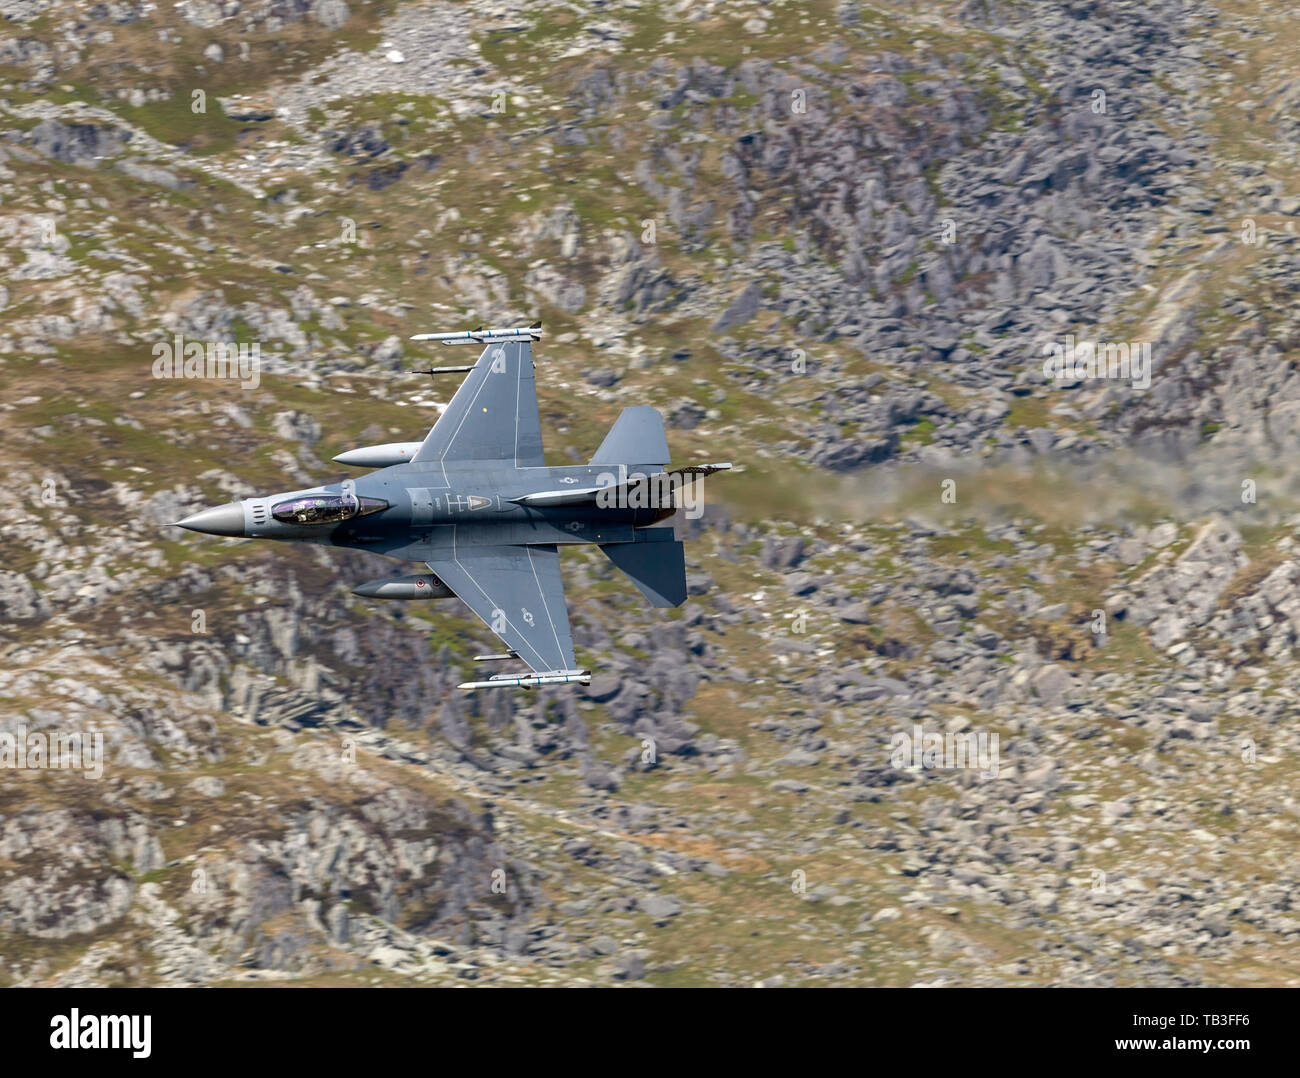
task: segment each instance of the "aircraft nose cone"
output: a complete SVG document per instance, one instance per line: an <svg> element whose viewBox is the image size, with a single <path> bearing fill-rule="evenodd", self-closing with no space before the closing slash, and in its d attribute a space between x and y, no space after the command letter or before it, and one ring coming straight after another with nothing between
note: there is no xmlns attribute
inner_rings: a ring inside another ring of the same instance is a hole
<svg viewBox="0 0 1300 1078"><path fill-rule="evenodd" d="M244 513L242 503L232 502L203 510L177 522L178 526L197 532L221 536L244 537Z"/></svg>

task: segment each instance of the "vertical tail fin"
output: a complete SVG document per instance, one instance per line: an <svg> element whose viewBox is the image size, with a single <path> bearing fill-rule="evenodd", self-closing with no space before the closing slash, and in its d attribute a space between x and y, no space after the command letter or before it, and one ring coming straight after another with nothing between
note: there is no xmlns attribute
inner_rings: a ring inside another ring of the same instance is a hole
<svg viewBox="0 0 1300 1078"><path fill-rule="evenodd" d="M625 408L590 461L594 465L666 465L671 462L661 414L651 406L632 406Z"/></svg>

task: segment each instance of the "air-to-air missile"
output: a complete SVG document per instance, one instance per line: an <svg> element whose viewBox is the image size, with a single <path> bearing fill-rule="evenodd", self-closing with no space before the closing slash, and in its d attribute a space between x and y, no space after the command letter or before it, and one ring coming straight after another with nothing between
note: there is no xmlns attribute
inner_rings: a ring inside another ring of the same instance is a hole
<svg viewBox="0 0 1300 1078"><path fill-rule="evenodd" d="M516 687L530 688L541 686L571 683L590 684L591 677L590 672L574 670L527 675L497 675L488 680L461 683L458 688L470 690L485 688Z"/></svg>

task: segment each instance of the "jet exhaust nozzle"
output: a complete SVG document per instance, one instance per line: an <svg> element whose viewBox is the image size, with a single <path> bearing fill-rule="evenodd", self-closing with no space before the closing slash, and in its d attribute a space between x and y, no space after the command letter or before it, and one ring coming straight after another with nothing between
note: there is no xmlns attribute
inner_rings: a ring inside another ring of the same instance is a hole
<svg viewBox="0 0 1300 1078"><path fill-rule="evenodd" d="M353 588L351 593L368 598L407 600L416 600L451 597L455 593L431 572L422 574L411 574L390 578L381 578L363 583Z"/></svg>

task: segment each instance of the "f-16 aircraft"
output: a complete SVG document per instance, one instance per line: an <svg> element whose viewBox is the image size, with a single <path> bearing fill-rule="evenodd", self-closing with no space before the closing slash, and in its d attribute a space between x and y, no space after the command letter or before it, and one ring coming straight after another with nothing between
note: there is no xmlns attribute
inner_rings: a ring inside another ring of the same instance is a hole
<svg viewBox="0 0 1300 1078"><path fill-rule="evenodd" d="M379 469L357 479L215 506L178 521L176 526L212 535L310 542L363 549L402 560L422 562L429 571L367 581L352 590L358 595L386 599L460 598L505 643L506 652L476 657L476 661L522 661L532 673L504 674L462 684L463 689L590 682L590 672L577 667L559 565L559 546L575 543L595 543L655 607L676 607L686 600L684 550L671 525L657 526L675 512L675 497L684 482L732 467L723 463L672 469L661 415L651 406L626 407L587 465L548 468L544 459L531 344L540 338L540 323L525 327L416 335L411 340L484 346L476 364L429 369L428 374L466 373L464 381L423 441L362 447L335 456L336 463Z"/></svg>

